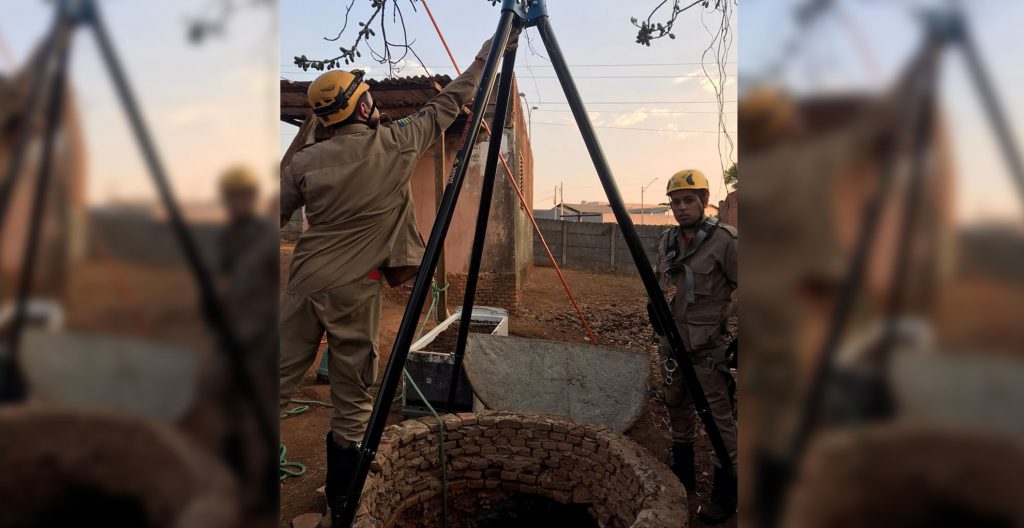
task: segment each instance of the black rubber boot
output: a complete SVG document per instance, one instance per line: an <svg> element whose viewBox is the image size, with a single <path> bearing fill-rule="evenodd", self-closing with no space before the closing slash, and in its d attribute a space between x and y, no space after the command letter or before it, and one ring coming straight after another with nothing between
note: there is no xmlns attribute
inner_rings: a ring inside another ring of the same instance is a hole
<svg viewBox="0 0 1024 528"><path fill-rule="evenodd" d="M671 470L683 484L686 489L688 494L693 494L695 490L695 474L694 447L692 443L686 442L674 442L672 446L673 460Z"/></svg>
<svg viewBox="0 0 1024 528"><path fill-rule="evenodd" d="M334 443L332 432L328 432L326 440L327 452L327 472L325 493L330 512L333 528L341 527L340 519L347 499L347 493L354 471L358 454L355 447L343 448Z"/></svg>
<svg viewBox="0 0 1024 528"><path fill-rule="evenodd" d="M716 467L714 474L715 479L711 493L710 501L700 506L699 515L701 521L709 525L715 525L720 524L736 513L737 505L737 480L735 472L732 468L725 470Z"/></svg>

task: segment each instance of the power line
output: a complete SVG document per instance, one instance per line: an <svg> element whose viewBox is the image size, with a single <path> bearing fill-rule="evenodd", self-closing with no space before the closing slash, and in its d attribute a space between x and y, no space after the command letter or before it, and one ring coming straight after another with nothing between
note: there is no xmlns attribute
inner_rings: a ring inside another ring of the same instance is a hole
<svg viewBox="0 0 1024 528"><path fill-rule="evenodd" d="M568 65L571 67L637 67L656 66L660 67L667 66L701 66L702 62L674 62L670 63L633 63L617 64L609 63L587 64L580 64ZM454 67L450 65L444 65L424 66L433 69L454 69ZM534 68L552 68L551 64L542 64L540 65L533 65ZM295 66L294 62L287 64L283 63L279 66ZM737 64L737 61L722 62L722 64Z"/></svg>
<svg viewBox="0 0 1024 528"><path fill-rule="evenodd" d="M646 131L678 133L694 133L717 134L722 132L719 130L676 130L660 128L626 127L594 125L594 128L613 129L623 130ZM572 123L533 122L534 125L560 126L575 127L578 125Z"/></svg>
<svg viewBox="0 0 1024 528"><path fill-rule="evenodd" d="M574 79L675 79L690 79L688 78L703 79L707 77L702 74L683 74L679 75L592 75L574 76ZM517 72L516 77L523 79L557 79L557 76L539 75L525 75ZM282 70L282 73L293 75L298 74L319 75L323 72L315 71L287 70ZM736 78L737 74L727 74L725 77Z"/></svg>
<svg viewBox="0 0 1024 528"><path fill-rule="evenodd" d="M720 101L710 101L586 101L585 105L598 105L615 104L624 105L647 104L718 104ZM550 104L565 105L569 102L561 101L540 101L534 104ZM736 103L736 100L726 100L720 102L728 103Z"/></svg>
<svg viewBox="0 0 1024 528"><path fill-rule="evenodd" d="M655 111L651 110L646 112L652 116L655 116L664 114L668 115L703 114L709 114L718 115L719 111L679 111L659 110ZM538 108L534 111L542 112L563 113L572 113L572 110L563 110ZM624 114L637 112L637 110L614 110L602 109L601 113L615 113ZM734 111L728 111L724 113L732 114L737 113Z"/></svg>

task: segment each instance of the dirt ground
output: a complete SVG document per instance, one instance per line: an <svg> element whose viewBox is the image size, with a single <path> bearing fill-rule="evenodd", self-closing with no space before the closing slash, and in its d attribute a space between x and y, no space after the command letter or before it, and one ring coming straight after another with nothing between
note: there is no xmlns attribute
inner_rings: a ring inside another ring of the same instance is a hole
<svg viewBox="0 0 1024 528"><path fill-rule="evenodd" d="M600 344L646 354L651 358L652 370L651 387L660 387L659 368L655 358L657 345L647 319L645 294L638 277L564 270L564 273ZM292 518L304 513L326 510L323 495L316 491L325 484L324 442L330 419L330 409L314 405L308 412L282 421L281 436L288 449L286 459L304 464L308 469L303 477L285 480L281 490L281 527L287 528ZM549 268L534 268L526 289L521 309L510 317L509 334L514 336L586 343L586 335L554 271ZM669 463L671 438L669 432L668 418L660 391L652 388L648 403L641 417L626 435L650 451L661 461ZM380 349L380 370L383 374L405 306L403 292L391 291L385 296L381 324ZM698 477L700 494L709 493L711 484L711 452L706 437L702 436L698 444ZM329 386L316 383L314 364L294 398L329 401ZM691 526L703 526L696 517L699 498L690 497ZM462 292L455 290L449 294L449 311L461 304ZM400 404L394 404L388 423L401 422ZM286 273L291 247L282 249L282 274ZM721 526L734 526L735 519Z"/></svg>

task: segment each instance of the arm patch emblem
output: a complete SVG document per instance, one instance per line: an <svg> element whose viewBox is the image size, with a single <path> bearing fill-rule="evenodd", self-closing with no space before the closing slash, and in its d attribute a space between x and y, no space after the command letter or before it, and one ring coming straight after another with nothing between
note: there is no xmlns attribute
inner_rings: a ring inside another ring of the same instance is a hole
<svg viewBox="0 0 1024 528"><path fill-rule="evenodd" d="M394 121L395 124L400 127L403 127L412 122L412 117L406 117Z"/></svg>

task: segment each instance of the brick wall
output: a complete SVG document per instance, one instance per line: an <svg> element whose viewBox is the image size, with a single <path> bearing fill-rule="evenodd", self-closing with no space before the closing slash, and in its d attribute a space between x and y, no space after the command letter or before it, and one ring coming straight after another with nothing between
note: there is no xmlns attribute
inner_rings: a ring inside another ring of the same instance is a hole
<svg viewBox="0 0 1024 528"><path fill-rule="evenodd" d="M483 273L479 275L474 305L479 306L491 306L505 309L514 314L523 302L525 285L522 281L517 280L515 271L505 273ZM449 273L447 277L449 287L447 291L448 305L449 310L454 312L457 307L463 305L466 278L466 274L455 274ZM394 302L401 304L407 303L412 286L412 281L399 288L384 288L384 296ZM426 306L431 302L428 296Z"/></svg>
<svg viewBox="0 0 1024 528"><path fill-rule="evenodd" d="M668 468L627 438L604 427L577 424L555 416L522 415L502 412L484 412L443 416L449 504L470 503L478 496L486 496L489 503L502 493L522 493L542 496L563 504L584 504L600 526L621 527L677 528L686 526L688 518L684 489ZM384 434L362 496L362 510L354 525L358 528L400 527L405 515L414 515L418 519L439 515L442 487L439 447L439 423L431 416L388 427Z"/></svg>

